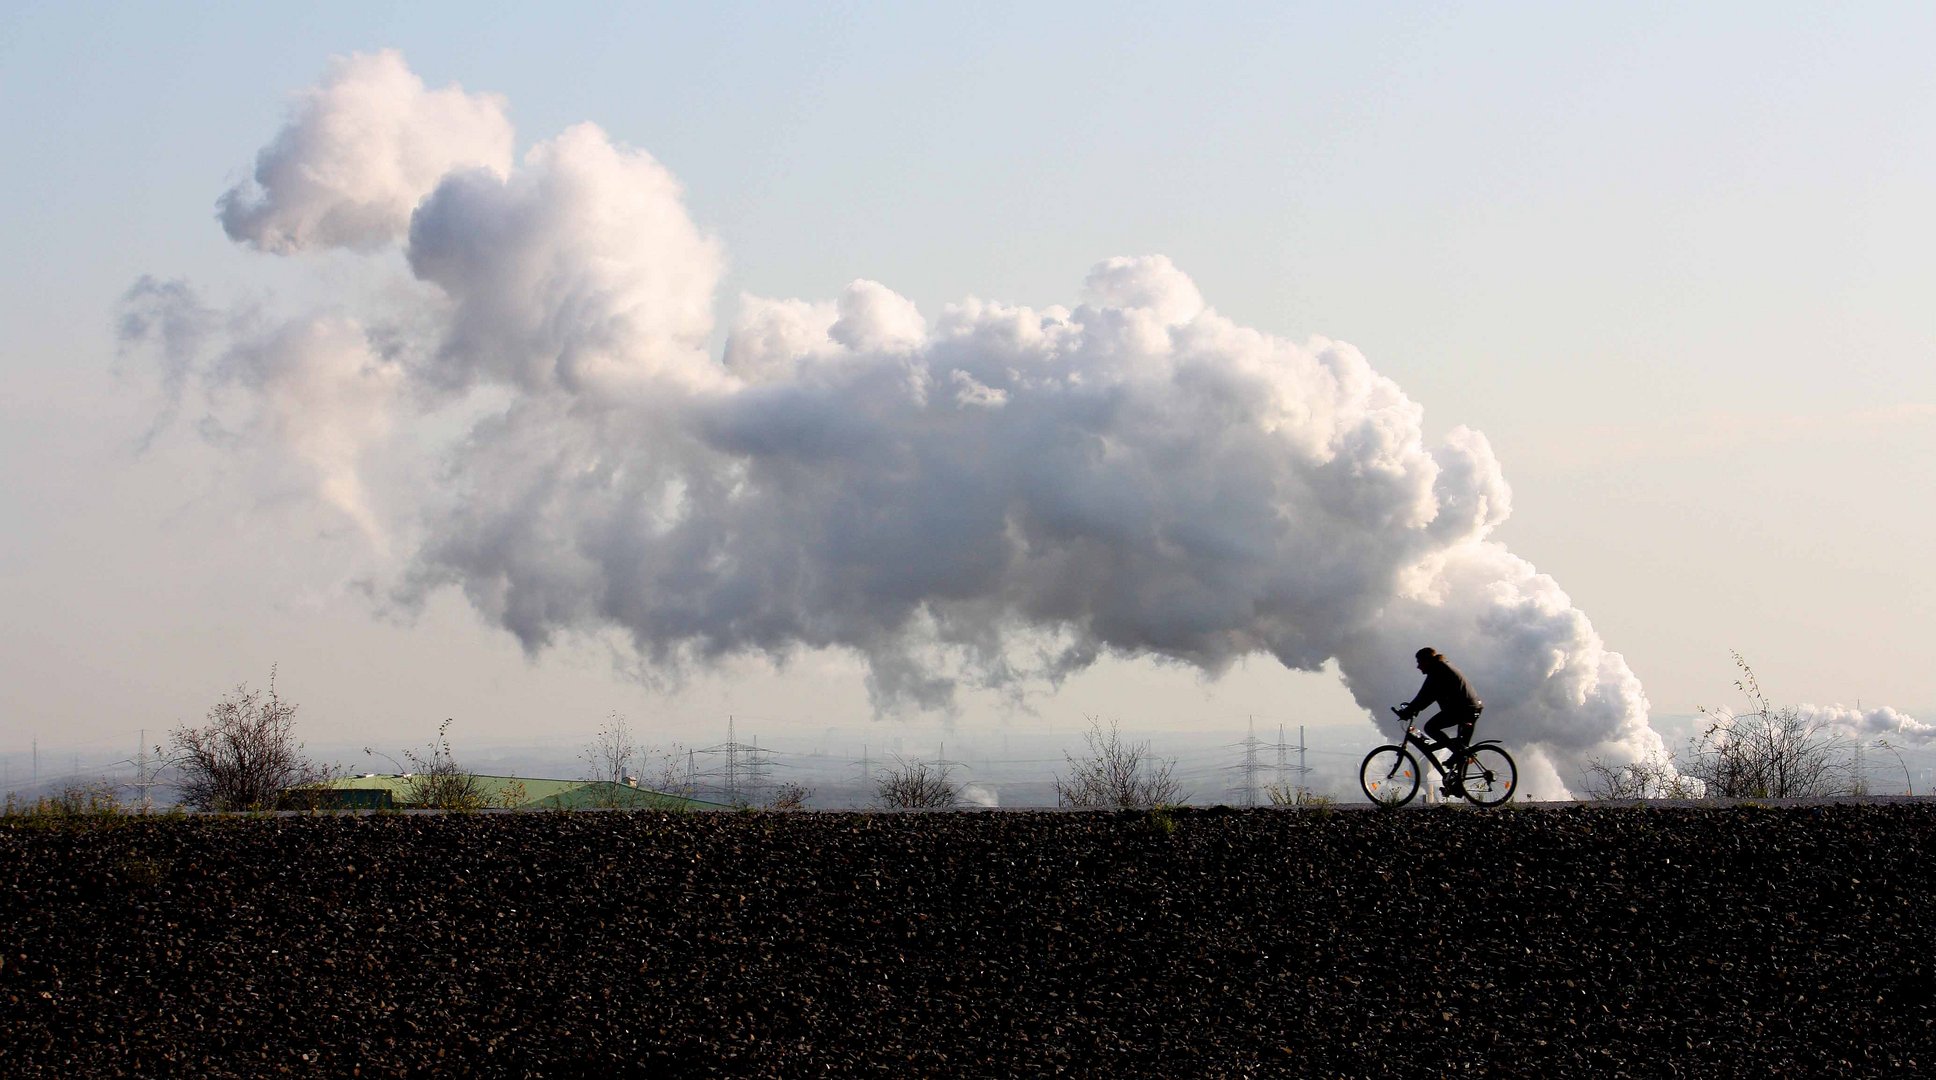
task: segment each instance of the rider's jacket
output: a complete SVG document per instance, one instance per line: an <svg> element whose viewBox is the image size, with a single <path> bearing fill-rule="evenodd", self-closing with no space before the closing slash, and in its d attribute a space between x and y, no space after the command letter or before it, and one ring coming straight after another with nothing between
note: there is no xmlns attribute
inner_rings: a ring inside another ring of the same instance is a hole
<svg viewBox="0 0 1936 1080"><path fill-rule="evenodd" d="M1416 697L1400 710L1408 717L1414 716L1430 704L1437 703L1442 713L1474 715L1484 706L1462 674L1450 664L1442 660L1428 660L1425 665L1425 680Z"/></svg>

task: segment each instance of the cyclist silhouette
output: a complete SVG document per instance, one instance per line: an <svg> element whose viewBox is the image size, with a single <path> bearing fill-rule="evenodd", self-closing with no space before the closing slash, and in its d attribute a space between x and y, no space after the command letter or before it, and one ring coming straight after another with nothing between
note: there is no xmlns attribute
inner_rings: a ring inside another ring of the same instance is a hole
<svg viewBox="0 0 1936 1080"><path fill-rule="evenodd" d="M1429 739L1428 750L1452 747L1454 764L1470 743L1477 719L1484 706L1463 675L1432 647L1418 649L1415 655L1418 668L1426 677L1414 700L1397 709L1400 717L1409 721L1425 708L1436 703L1440 711L1423 727ZM1455 732L1448 737L1447 728L1455 728ZM1458 776L1455 768L1451 775Z"/></svg>

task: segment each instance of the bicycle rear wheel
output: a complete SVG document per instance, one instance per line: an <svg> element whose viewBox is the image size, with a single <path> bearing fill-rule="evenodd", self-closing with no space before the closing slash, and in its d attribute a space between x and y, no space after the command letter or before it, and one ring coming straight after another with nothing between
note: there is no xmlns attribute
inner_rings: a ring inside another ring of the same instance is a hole
<svg viewBox="0 0 1936 1080"><path fill-rule="evenodd" d="M1516 790L1516 766L1510 755L1502 748L1496 745L1479 746L1469 753L1461 771L1461 780L1465 797L1476 805L1488 807L1501 804L1510 799Z"/></svg>
<svg viewBox="0 0 1936 1080"><path fill-rule="evenodd" d="M1410 753L1403 747L1396 745L1385 745L1372 750L1362 762L1360 776L1362 790L1372 802L1385 806L1396 807L1408 803L1417 793L1420 780L1418 765Z"/></svg>

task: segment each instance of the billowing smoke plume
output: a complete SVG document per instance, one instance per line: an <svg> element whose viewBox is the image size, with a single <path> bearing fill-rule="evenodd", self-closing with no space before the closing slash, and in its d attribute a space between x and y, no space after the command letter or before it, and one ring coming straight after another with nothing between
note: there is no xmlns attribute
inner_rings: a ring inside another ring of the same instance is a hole
<svg viewBox="0 0 1936 1080"><path fill-rule="evenodd" d="M1791 708L1800 730L1826 733L1859 742L1878 740L1906 746L1924 746L1936 741L1936 725L1922 721L1891 707L1862 708L1838 704L1830 705L1803 704ZM1723 726L1730 726L1742 714L1727 708L1710 709L1710 715ZM1769 705L1770 716L1785 717L1791 709Z"/></svg>
<svg viewBox="0 0 1936 1080"><path fill-rule="evenodd" d="M477 168L504 174L511 164L513 131L498 97L466 95L459 88L429 92L394 50L336 61L324 83L303 95L295 119L258 156L253 181L233 188L219 199L220 216L229 237L263 250L286 254L322 245L371 251L400 237L420 199L454 169Z"/></svg>
<svg viewBox="0 0 1936 1080"><path fill-rule="evenodd" d="M730 655L844 649L863 657L877 706L949 708L959 685L1008 689L1058 679L1107 655L1179 660L1214 675L1256 652L1303 671L1336 659L1359 703L1377 714L1415 689L1412 650L1429 643L1459 663L1487 698L1487 732L1516 746L1530 793L1557 795L1587 757L1625 760L1662 751L1639 681L1553 581L1488 537L1509 513L1510 493L1484 435L1461 427L1428 446L1421 408L1347 344L1320 339L1299 345L1238 325L1209 307L1191 280L1164 257L1112 258L1093 269L1075 306L1032 309L970 299L927 318L883 284L857 280L830 303L742 296L721 357L707 351L723 253L686 213L677 181L651 157L580 125L509 163L509 130L498 99L424 87L393 52L340 61L258 160L255 183L221 198L222 223L236 240L276 254L403 245L416 315L334 310L239 334L202 378L253 396L245 427L310 472L320 496L407 556L394 595L409 604L450 585L534 652L568 635L621 628L647 663L669 670ZM436 481L379 497L369 490L370 467L453 427Z"/></svg>

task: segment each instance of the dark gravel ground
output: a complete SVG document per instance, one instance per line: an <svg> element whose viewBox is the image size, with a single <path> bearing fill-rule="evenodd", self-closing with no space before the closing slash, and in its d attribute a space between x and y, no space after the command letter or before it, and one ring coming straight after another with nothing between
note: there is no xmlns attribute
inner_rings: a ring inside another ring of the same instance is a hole
<svg viewBox="0 0 1936 1080"><path fill-rule="evenodd" d="M541 1075L1459 1075L1745 1076L1918 1074L1936 1065L1936 913L1927 894L1936 852L1936 807L1903 803L1802 808L1178 811L1170 815L1037 813L648 813L149 819L96 823L0 822L0 1076Z"/></svg>

